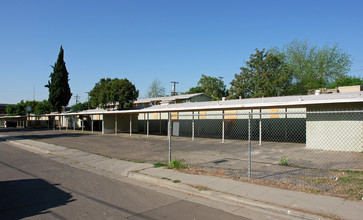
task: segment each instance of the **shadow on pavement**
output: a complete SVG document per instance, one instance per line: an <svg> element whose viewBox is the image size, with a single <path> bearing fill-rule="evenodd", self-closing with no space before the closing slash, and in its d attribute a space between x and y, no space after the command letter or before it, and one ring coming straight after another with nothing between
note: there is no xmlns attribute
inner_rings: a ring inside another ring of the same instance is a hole
<svg viewBox="0 0 363 220"><path fill-rule="evenodd" d="M68 203L76 200L72 199L72 195L56 187L56 185L51 184L41 179L25 179L21 180L4 181L0 182L0 219L19 219L23 218L51 212L46 210L54 207L66 205Z"/></svg>
<svg viewBox="0 0 363 220"><path fill-rule="evenodd" d="M55 131L44 129L35 129L37 130L30 129L24 128L26 129L20 128L1 128L0 131L0 136L2 135L7 136L2 138L5 139L34 139L47 139L51 138L68 137L78 137L87 135L91 135L90 134L84 133L66 133L62 131ZM39 132L43 132L45 131L49 133L45 133L47 134L41 133L39 135Z"/></svg>

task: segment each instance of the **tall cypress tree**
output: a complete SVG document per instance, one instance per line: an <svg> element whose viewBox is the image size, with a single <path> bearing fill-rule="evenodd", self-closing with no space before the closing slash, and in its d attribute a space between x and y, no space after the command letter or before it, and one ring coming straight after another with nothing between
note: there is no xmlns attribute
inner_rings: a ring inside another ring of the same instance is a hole
<svg viewBox="0 0 363 220"><path fill-rule="evenodd" d="M61 112L62 108L62 106L67 106L72 95L69 85L68 80L69 82L68 76L69 74L66 68L66 66L64 60L64 52L62 46L61 46L57 61L53 67L52 65L53 71L50 75L50 80L47 85L44 86L49 88L49 93L49 99L48 99L51 104L53 112L54 111L56 111Z"/></svg>

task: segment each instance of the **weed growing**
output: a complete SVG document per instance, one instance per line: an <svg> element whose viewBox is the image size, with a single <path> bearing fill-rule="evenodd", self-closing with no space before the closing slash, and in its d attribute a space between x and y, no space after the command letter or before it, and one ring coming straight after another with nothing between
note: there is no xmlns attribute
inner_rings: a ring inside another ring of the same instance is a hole
<svg viewBox="0 0 363 220"><path fill-rule="evenodd" d="M184 166L180 160L172 159L168 167L172 169L184 169L187 167L185 166Z"/></svg>
<svg viewBox="0 0 363 220"><path fill-rule="evenodd" d="M164 167L169 166L167 164L159 162L157 162L153 164L153 167L156 168L160 167Z"/></svg>
<svg viewBox="0 0 363 220"><path fill-rule="evenodd" d="M279 165L285 166L289 166L289 161L286 156L282 156L279 162Z"/></svg>

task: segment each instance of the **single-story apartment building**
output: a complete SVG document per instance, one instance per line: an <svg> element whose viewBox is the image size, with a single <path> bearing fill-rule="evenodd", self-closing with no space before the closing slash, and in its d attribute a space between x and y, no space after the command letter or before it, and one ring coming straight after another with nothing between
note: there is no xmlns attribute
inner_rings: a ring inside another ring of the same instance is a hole
<svg viewBox="0 0 363 220"><path fill-rule="evenodd" d="M179 131L176 135L196 137L198 131L194 127L194 123L203 124L204 130L205 137L210 137L222 130L222 143L224 138L228 138L228 132L239 131L239 139L245 139L248 129L247 125L252 118L252 139L262 141L294 141L306 143L306 148L339 151L346 151L363 152L363 92L353 92L351 93L341 93L276 97L243 99L215 101L192 102L158 105L137 109L112 111L99 109L73 113L49 114L50 120L58 120L61 128L74 128L79 127L83 129L86 122L90 125L93 131L95 122L103 134L125 132L132 134L142 132L148 135L155 134L166 134L169 120L175 125L179 125ZM354 140L347 141L347 135L354 136ZM345 114L332 114L337 111L345 111ZM272 130L276 131L267 136L263 135Z"/></svg>

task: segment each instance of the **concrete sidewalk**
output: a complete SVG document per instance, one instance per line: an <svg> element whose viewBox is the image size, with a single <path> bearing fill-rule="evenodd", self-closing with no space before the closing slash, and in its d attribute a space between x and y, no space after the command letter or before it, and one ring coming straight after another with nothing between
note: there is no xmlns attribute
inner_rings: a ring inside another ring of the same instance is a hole
<svg viewBox="0 0 363 220"><path fill-rule="evenodd" d="M27 139L16 139L4 136L0 136L1 139L5 140L12 145L70 165L89 170L97 173L131 178L195 195L205 197L235 205L241 206L276 215L283 217L307 219L322 219L326 218L341 219L362 219L363 213L363 202L346 200L337 197L323 196L257 185L218 177L202 175L193 175L166 168L153 168L153 164L138 163L109 158L108 156L97 155L74 149Z"/></svg>

